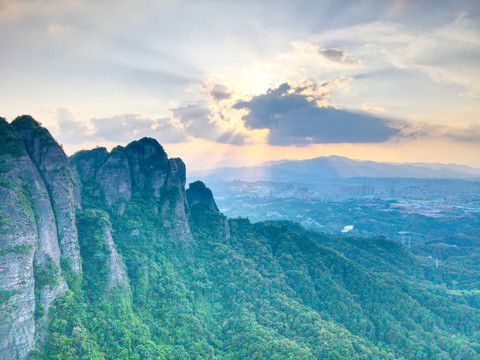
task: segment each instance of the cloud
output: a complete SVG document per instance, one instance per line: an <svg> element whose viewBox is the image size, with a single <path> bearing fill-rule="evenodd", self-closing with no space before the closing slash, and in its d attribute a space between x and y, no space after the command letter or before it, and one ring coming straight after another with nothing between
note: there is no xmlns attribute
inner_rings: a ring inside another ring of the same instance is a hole
<svg viewBox="0 0 480 360"><path fill-rule="evenodd" d="M373 73L388 64L399 70L425 75L437 83L459 85L464 87L465 91L459 91L459 95L471 97L480 97L480 68L477 60L480 56L480 26L478 20L463 12L452 19L446 19L438 24L424 24L427 28L423 26L409 27L401 23L378 21L334 30L322 35L321 39L326 43L343 43L348 42L349 48L356 49L356 54L362 57L363 62ZM327 54L332 59L339 58L341 54L330 50ZM363 74L358 74L355 78L360 79Z"/></svg>
<svg viewBox="0 0 480 360"><path fill-rule="evenodd" d="M464 14L460 14L454 22L425 34L417 35L411 34L407 42L393 51L390 58L394 65L402 69L411 69L422 72L435 81L441 83L459 84L467 89L458 95L473 97L480 97L480 73L477 60L480 56L480 26Z"/></svg>
<svg viewBox="0 0 480 360"><path fill-rule="evenodd" d="M165 87L165 84L171 84L170 90L174 87L183 88L188 85L198 82L198 80L177 72L167 71L160 69L155 69L143 68L136 66L125 65L114 61L107 61L100 65L90 70L94 71L98 76L105 76L113 79L117 79L122 81L130 87L133 86L137 86L141 88L149 88L157 91Z"/></svg>
<svg viewBox="0 0 480 360"><path fill-rule="evenodd" d="M318 71L319 68L326 69L330 71L344 71L347 69L351 69L361 66L362 62L359 58L348 56L347 51L339 48L323 48L311 42L293 42L294 53L286 53L281 55L281 58L291 60L293 64L301 64L309 69L309 71ZM340 44L343 42L339 41L337 42ZM323 43L320 39L318 42Z"/></svg>
<svg viewBox="0 0 480 360"><path fill-rule="evenodd" d="M52 127L55 136L63 144L76 145L95 142L126 143L142 137L154 137L161 143L173 143L188 142L194 138L198 138L220 143L241 146L252 142L251 132L267 129L266 143L279 146L342 143L376 143L392 140L442 139L460 143L480 143L480 124L473 122L463 127L446 126L424 122L411 122L399 120L388 120L373 116L365 112L357 112L325 106L319 107L317 103L318 99L305 94L306 85L284 83L274 89L245 101L240 101L233 105L233 111L248 112L243 117L244 130L228 126L227 121L212 120L215 116L205 102L197 103L171 109L173 117L156 118L138 114L126 114L105 118L85 119L85 115L71 108L59 108L49 111L52 120L56 121L57 125ZM367 103L363 105L367 110L378 111L377 105ZM252 143L264 143L263 136Z"/></svg>
<svg viewBox="0 0 480 360"><path fill-rule="evenodd" d="M18 1L8 0L0 0L0 20L4 21L9 20L13 20L17 18L22 12L24 5L24 4Z"/></svg>
<svg viewBox="0 0 480 360"><path fill-rule="evenodd" d="M73 144L77 145L87 142L102 142L106 141L116 143L122 143L129 142L144 137L154 137L161 143L177 143L187 141L188 137L183 128L174 122L172 119L164 117L160 118L149 117L141 114L125 114L108 117L90 119L80 112L74 109L64 107L51 110L45 110L44 113L50 118L56 121L57 125L52 127L60 142L67 144Z"/></svg>
<svg viewBox="0 0 480 360"><path fill-rule="evenodd" d="M468 126L464 128L456 128L448 127L444 128L443 136L451 140L461 142L480 143L480 124L473 124L473 123Z"/></svg>
<svg viewBox="0 0 480 360"><path fill-rule="evenodd" d="M376 104L370 103L364 103L363 106L363 110L368 113L371 113L380 112L384 110L384 108Z"/></svg>
<svg viewBox="0 0 480 360"><path fill-rule="evenodd" d="M222 84L207 82L203 83L203 87L209 97L210 98L215 102L217 102L230 99L232 96L232 91L226 86Z"/></svg>
<svg viewBox="0 0 480 360"><path fill-rule="evenodd" d="M55 38L67 35L69 33L75 30L73 26L59 24L58 22L51 22L48 26L46 30L49 35Z"/></svg>
<svg viewBox="0 0 480 360"><path fill-rule="evenodd" d="M342 65L350 66L360 65L360 59L348 58L345 51L344 50L336 49L319 49L318 52L327 59L335 63L344 64Z"/></svg>
<svg viewBox="0 0 480 360"><path fill-rule="evenodd" d="M403 122L399 127L401 133L400 137L404 138L419 139L443 139L456 142L471 143L480 143L480 124L476 123L471 123L463 127L458 127L434 124L422 122L414 123Z"/></svg>
<svg viewBox="0 0 480 360"><path fill-rule="evenodd" d="M178 120L182 125L186 134L190 136L223 143L227 143L235 145L243 145L245 141L245 136L233 129L226 128L226 125L212 119L213 117L211 111L206 102L199 102L197 103L170 109L174 118Z"/></svg>
<svg viewBox="0 0 480 360"><path fill-rule="evenodd" d="M60 108L44 111L47 116L56 122L55 133L63 144L81 144L87 142L99 142L106 141L116 143L126 143L144 137L154 137L161 143L172 143L189 142L193 137L226 144L241 145L245 143L246 135L221 118L214 119L215 115L205 101L169 109L172 115L168 117L151 117L140 114L124 114L108 117L87 119L80 111L68 108Z"/></svg>
<svg viewBox="0 0 480 360"><path fill-rule="evenodd" d="M161 143L176 143L186 141L187 137L183 130L174 124L170 118L151 118L137 114L127 114L106 118L99 118L91 120L94 128L93 135L109 141L118 142L127 142L144 137L154 137Z"/></svg>
<svg viewBox="0 0 480 360"><path fill-rule="evenodd" d="M91 135L88 127L82 120L82 115L77 111L67 108L64 107L56 109L55 117L59 127L58 136L62 143L79 144L83 142L88 139Z"/></svg>
<svg viewBox="0 0 480 360"><path fill-rule="evenodd" d="M247 129L270 129L267 140L269 144L285 146L291 145L304 146L310 144L345 143L373 143L386 141L399 134L399 130L395 128L391 122L365 113L355 112L329 107L319 107L318 102L323 99L316 99L307 93L305 87L300 86L294 87L288 83L283 83L275 89L271 89L264 94L254 97L248 101L241 101L235 104L234 108L247 110L248 114L243 117ZM328 96L327 92L324 96Z"/></svg>

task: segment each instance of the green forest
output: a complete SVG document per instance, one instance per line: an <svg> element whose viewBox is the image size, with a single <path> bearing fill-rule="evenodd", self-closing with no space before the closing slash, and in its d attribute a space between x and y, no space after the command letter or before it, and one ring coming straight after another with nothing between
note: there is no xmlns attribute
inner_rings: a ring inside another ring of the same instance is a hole
<svg viewBox="0 0 480 360"><path fill-rule="evenodd" d="M30 359L379 359L450 359L463 360L480 358L480 315L478 257L471 257L472 265L459 271L454 262L448 267L437 268L419 254L414 254L402 245L384 238L347 238L306 231L294 223L252 223L247 219L226 219L221 213L201 203L191 206L190 216L193 240L190 244L179 244L172 240L155 211L156 202L141 194L129 202L122 216L116 215L103 204L94 183L83 187L84 210L78 210L77 222L84 273L83 280L70 279L70 290L57 300L52 310L49 333L42 347L30 353ZM128 274L128 286L106 290L106 260L110 252L102 238L102 229L106 226L110 229Z"/></svg>

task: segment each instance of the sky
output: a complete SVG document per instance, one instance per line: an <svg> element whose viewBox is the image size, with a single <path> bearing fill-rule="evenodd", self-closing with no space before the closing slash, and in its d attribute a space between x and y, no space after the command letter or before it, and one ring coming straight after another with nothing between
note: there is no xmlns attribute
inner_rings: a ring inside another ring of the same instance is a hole
<svg viewBox="0 0 480 360"><path fill-rule="evenodd" d="M314 158L320 156L339 155L357 159L393 162L432 162L465 164L480 168L480 1L476 0L385 0L235 1L101 0L0 0L0 115L10 121L20 114L29 114L46 126L69 154L98 146L110 148L147 136L157 139L171 157L181 157L190 169L197 170L225 166L251 165L273 160Z"/></svg>

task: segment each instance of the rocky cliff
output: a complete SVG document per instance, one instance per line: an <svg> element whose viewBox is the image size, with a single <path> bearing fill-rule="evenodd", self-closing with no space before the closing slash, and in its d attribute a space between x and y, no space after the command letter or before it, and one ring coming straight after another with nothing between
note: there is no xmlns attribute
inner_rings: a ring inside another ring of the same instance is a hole
<svg viewBox="0 0 480 360"><path fill-rule="evenodd" d="M49 311L55 299L71 287L80 286L84 274L82 270L81 243L77 229L78 215L82 213L82 207L91 207L92 203L105 210L106 221L96 222L96 233L101 240L105 255L104 259L106 292L118 287L124 292L130 292L129 284L122 257L118 253L111 227L108 223L108 216L121 218L132 199L151 203L150 208L174 243L182 247L190 246L192 238L189 222L189 207L185 190L185 166L181 159L169 159L161 145L155 139L145 138L131 143L125 147L118 146L109 152L104 148L78 152L70 160L50 133L30 116L20 116L10 123L0 117L0 359L24 359L30 350L41 344L48 330ZM83 203L81 193L87 194Z"/></svg>
<svg viewBox="0 0 480 360"><path fill-rule="evenodd" d="M52 175L52 169L57 168L57 160L64 161L54 146L54 159L38 144L43 142L32 134L39 126L33 119L24 117L18 119L17 125L23 122L21 127L23 134L30 133L30 139L38 139L27 143L14 124L8 124L4 119L0 119L0 279L1 302L0 323L0 358L9 359L23 358L45 332L46 321L51 303L66 287L61 264L62 255L69 256L76 262L73 268L79 270L80 266L78 244L74 236L76 232L73 206L65 209L60 218L56 217L54 208L73 200L73 196L60 199L57 195L53 201L46 183L66 189L71 184L60 182L59 178ZM47 141L51 138L47 131L40 135ZM67 217L73 217L67 228L63 229ZM49 172L48 177L42 176L42 170L45 174ZM65 190L50 188L56 192ZM41 171L34 159L42 166ZM60 239L65 239L63 248ZM69 235L74 237L66 239Z"/></svg>
<svg viewBox="0 0 480 360"><path fill-rule="evenodd" d="M75 206L80 206L80 199L78 186L75 181L69 163L68 159L63 150L50 134L48 130L39 125L31 116L22 116L15 119L11 124L22 137L28 153L45 183L50 199L55 216L60 247L61 251L72 271L77 272L81 271L81 266L80 255L78 246L77 231L75 224Z"/></svg>
<svg viewBox="0 0 480 360"><path fill-rule="evenodd" d="M162 220L165 228L175 242L182 246L187 246L191 241L191 233L189 223L189 209L185 192L186 170L185 165L181 159L169 159L163 148L154 138L144 138L129 144L125 147L117 146L109 153L104 148L82 151L72 156L70 160L74 171L82 182L83 191L87 192L89 198L97 197L98 202L105 202L108 210L121 217L130 201L134 199L148 202L152 204L152 209Z"/></svg>

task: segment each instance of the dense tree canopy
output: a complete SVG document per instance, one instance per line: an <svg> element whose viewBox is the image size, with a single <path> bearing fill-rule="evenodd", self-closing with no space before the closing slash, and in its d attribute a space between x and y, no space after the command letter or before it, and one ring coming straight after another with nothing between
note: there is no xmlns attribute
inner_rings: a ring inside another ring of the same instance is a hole
<svg viewBox="0 0 480 360"><path fill-rule="evenodd" d="M252 223L247 219L227 219L215 209L199 203L191 207L190 217L193 239L188 245L176 243L159 220L154 203L145 198L132 199L121 216L109 210L98 200L98 189L87 184L83 190L86 207L77 213L77 220L84 272L81 288L67 292L56 303L51 313L49 334L43 346L29 355L33 359L366 359L480 359L480 310L475 279L467 270L460 274L452 269L438 269L399 244L384 238L340 238L304 230L293 223ZM110 251L102 239L104 226L110 230L126 267L129 289L106 289L106 260ZM453 282L469 284L469 288L453 291L444 284Z"/></svg>

